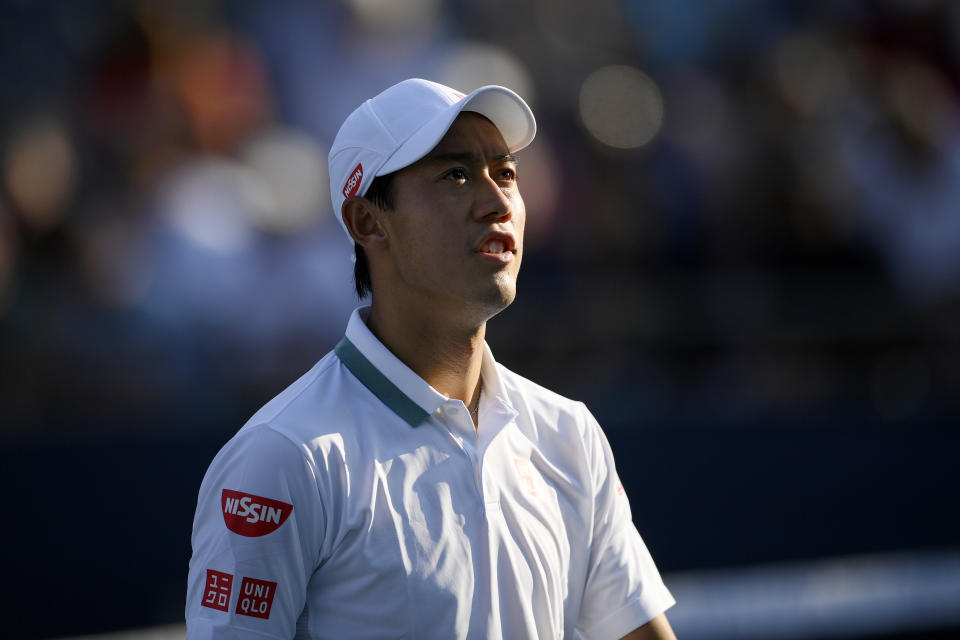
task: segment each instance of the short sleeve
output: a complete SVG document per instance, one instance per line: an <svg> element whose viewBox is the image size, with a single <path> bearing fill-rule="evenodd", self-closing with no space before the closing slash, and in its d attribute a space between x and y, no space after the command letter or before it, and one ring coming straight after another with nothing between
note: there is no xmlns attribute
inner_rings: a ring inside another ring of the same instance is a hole
<svg viewBox="0 0 960 640"><path fill-rule="evenodd" d="M201 485L193 527L186 610L188 640L223 638L292 638L305 601L306 586L316 567L326 519L317 486L315 468L307 451L265 424L244 429L221 450L211 464Z"/></svg>
<svg viewBox="0 0 960 640"><path fill-rule="evenodd" d="M585 445L593 479L594 499L593 537L590 552L590 563L580 613L576 627L585 640L617 639L646 623L673 605L675 601L665 586L645 544L633 523L629 502L617 475L613 457L608 441L594 418L584 408L587 418Z"/></svg>

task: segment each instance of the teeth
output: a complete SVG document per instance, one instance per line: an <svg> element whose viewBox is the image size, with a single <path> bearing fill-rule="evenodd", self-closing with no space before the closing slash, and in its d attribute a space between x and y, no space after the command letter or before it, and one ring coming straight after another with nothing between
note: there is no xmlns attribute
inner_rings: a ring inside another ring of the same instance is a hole
<svg viewBox="0 0 960 640"><path fill-rule="evenodd" d="M505 251L505 242L494 240L487 243L484 248L484 251L488 253L501 253Z"/></svg>

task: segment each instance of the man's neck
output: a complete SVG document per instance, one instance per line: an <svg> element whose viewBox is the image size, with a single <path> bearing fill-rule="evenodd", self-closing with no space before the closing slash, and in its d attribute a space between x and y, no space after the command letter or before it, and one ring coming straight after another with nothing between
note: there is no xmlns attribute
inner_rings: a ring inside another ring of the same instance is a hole
<svg viewBox="0 0 960 640"><path fill-rule="evenodd" d="M391 310L377 305L374 300L367 322L368 328L394 355L435 389L447 397L460 399L469 407L475 401L479 383L486 323L482 323L478 326L461 326L450 323L433 314Z"/></svg>

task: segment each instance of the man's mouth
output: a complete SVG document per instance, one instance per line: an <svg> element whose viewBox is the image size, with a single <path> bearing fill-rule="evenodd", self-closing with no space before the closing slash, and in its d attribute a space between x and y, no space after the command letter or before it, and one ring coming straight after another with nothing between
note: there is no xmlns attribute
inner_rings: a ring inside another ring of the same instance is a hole
<svg viewBox="0 0 960 640"><path fill-rule="evenodd" d="M513 239L509 234L499 233L494 233L483 239L475 249L476 253L494 254L515 253L515 243Z"/></svg>
<svg viewBox="0 0 960 640"><path fill-rule="evenodd" d="M491 240L480 246L479 251L485 253L489 253L496 254L505 252L506 248L506 244L502 241L498 240Z"/></svg>

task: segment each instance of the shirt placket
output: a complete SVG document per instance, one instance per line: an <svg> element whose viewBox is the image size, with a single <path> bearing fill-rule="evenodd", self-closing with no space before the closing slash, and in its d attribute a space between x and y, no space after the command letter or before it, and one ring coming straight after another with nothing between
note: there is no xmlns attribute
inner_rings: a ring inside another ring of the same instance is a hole
<svg viewBox="0 0 960 640"><path fill-rule="evenodd" d="M496 479L496 474L488 472L485 454L491 443L503 428L512 418L513 414L505 410L496 403L491 403L491 408L481 407L479 418L479 432L474 426L471 416L463 403L458 400L449 400L440 407L441 420L460 449L470 461L475 487L487 513L492 514L500 514L500 487Z"/></svg>

